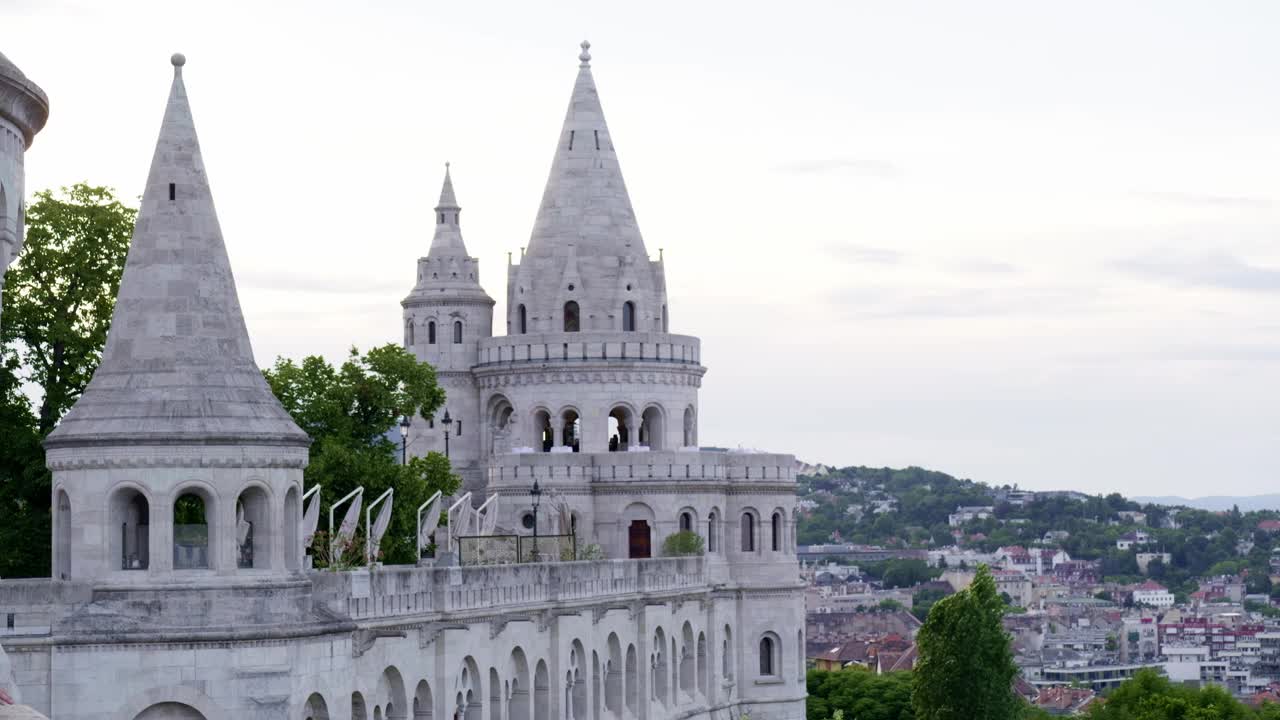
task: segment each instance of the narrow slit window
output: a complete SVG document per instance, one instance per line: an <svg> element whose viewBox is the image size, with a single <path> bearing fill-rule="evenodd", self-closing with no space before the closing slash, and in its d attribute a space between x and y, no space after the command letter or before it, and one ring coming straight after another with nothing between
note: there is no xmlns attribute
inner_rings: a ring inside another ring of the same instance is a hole
<svg viewBox="0 0 1280 720"><path fill-rule="evenodd" d="M594 135L595 144L595 148L598 152L600 149L600 145L598 129L597 131L593 131Z"/></svg>
<svg viewBox="0 0 1280 720"><path fill-rule="evenodd" d="M574 138L575 136L575 131L571 129L568 147L569 151L573 149Z"/></svg>
<svg viewBox="0 0 1280 720"><path fill-rule="evenodd" d="M169 199L171 202L176 200L176 183L169 183L168 187Z"/></svg>

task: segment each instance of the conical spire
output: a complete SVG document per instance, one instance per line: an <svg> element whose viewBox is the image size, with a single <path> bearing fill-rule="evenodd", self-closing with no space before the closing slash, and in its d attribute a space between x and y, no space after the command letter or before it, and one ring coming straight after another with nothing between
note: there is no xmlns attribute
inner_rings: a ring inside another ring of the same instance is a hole
<svg viewBox="0 0 1280 720"><path fill-rule="evenodd" d="M439 201L435 208L436 226L428 257L435 258L447 256L467 257L467 252L460 230L460 207L456 200L448 162L446 165L446 172Z"/></svg>
<svg viewBox="0 0 1280 720"><path fill-rule="evenodd" d="M528 253L533 256L564 255L567 244L574 243L579 257L627 254L627 243L631 244L631 251L645 256L644 246L622 175L590 67L589 43L583 41L579 69L556 149L551 170L529 244Z"/></svg>
<svg viewBox="0 0 1280 720"><path fill-rule="evenodd" d="M79 445L176 444L264 444L306 446L310 442L272 394L255 362L205 171L182 76L183 55L173 55L174 79L127 258L101 363L80 399L45 442L49 448Z"/></svg>

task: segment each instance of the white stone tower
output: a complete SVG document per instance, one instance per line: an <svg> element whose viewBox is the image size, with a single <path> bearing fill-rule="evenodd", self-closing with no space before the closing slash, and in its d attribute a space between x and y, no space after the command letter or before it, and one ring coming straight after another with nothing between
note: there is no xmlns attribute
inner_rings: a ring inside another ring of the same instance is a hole
<svg viewBox="0 0 1280 720"><path fill-rule="evenodd" d="M414 418L408 438L408 451L417 456L445 451L443 416L448 411L451 425L448 451L455 470L464 478L464 490L478 490L483 484L481 461L478 393L472 369L477 363L479 339L492 337L493 300L479 283L479 260L468 255L460 229L461 208L456 199L448 164L439 200L434 210L436 227L428 255L418 260L416 285L402 302L405 346L420 360L428 362L435 368L439 382L448 395L445 407L434 418Z"/></svg>
<svg viewBox="0 0 1280 720"><path fill-rule="evenodd" d="M697 391L704 373L697 338L670 334L663 263L649 259L630 201L590 67L589 43L583 43L577 77L553 156L552 165L527 250L508 270L508 336L483 342L476 374L480 381L486 423L492 427L512 415L521 440L514 446L539 451L592 453L635 450L670 450L697 445Z"/></svg>
<svg viewBox="0 0 1280 720"><path fill-rule="evenodd" d="M235 587L238 596L287 580L300 570L302 548L299 532L301 483L310 442L271 393L254 359L215 210L182 77L183 57L175 54L173 82L129 251L101 364L80 399L46 440L47 462L53 473L54 577L142 589L187 585ZM247 613L252 603L235 605Z"/></svg>
<svg viewBox="0 0 1280 720"><path fill-rule="evenodd" d="M21 250L23 243L23 201L25 194L24 152L30 147L34 137L46 124L49 109L47 98L42 90L28 79L16 66L0 52L0 291L2 291L5 272Z"/></svg>

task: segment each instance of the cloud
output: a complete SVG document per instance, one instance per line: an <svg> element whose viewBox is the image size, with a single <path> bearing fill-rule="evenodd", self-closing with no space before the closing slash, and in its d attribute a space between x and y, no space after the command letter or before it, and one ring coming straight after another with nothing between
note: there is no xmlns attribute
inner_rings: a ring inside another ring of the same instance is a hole
<svg viewBox="0 0 1280 720"><path fill-rule="evenodd" d="M824 249L828 255L842 261L852 263L886 265L895 265L904 261L907 257L906 253L892 249L860 245L838 244L830 244Z"/></svg>
<svg viewBox="0 0 1280 720"><path fill-rule="evenodd" d="M279 271L253 271L237 272L237 285L244 289L312 293L325 295L378 294L395 293L406 294L410 288L407 282L394 283L385 278L376 279L346 276L338 277L326 277Z"/></svg>
<svg viewBox="0 0 1280 720"><path fill-rule="evenodd" d="M1184 287L1205 287L1254 292L1280 292L1280 270L1251 264L1228 253L1219 251L1194 258L1178 257L1165 253L1155 252L1141 256L1114 261L1111 265L1119 270L1167 284Z"/></svg>
<svg viewBox="0 0 1280 720"><path fill-rule="evenodd" d="M775 166L775 171L793 174L820 174L847 173L883 179L895 179L902 175L902 169L892 162L869 158L836 157L838 158L793 161Z"/></svg>
<svg viewBox="0 0 1280 720"><path fill-rule="evenodd" d="M1099 297L1098 289L1075 287L1029 287L932 289L906 293L901 288L879 287L842 289L828 295L825 300L848 317L888 319L973 318L1030 315L1046 316L1071 314L1096 307Z"/></svg>
<svg viewBox="0 0 1280 720"><path fill-rule="evenodd" d="M1271 199L1265 197L1238 195L1224 195L1168 191L1142 191L1132 193L1134 196L1154 201L1185 206L1248 209L1267 209L1274 205Z"/></svg>
<svg viewBox="0 0 1280 720"><path fill-rule="evenodd" d="M967 258L950 261L944 264L946 268L957 271L981 274L1010 274L1018 272L1018 268L1011 264L995 260L979 258Z"/></svg>

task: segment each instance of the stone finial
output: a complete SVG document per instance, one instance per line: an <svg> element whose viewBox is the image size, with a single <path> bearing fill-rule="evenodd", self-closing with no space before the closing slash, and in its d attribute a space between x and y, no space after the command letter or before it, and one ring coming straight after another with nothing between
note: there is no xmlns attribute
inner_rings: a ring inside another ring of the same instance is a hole
<svg viewBox="0 0 1280 720"><path fill-rule="evenodd" d="M176 68L181 68L185 65L186 61L185 55L181 53L174 53L171 57L171 61L172 65Z"/></svg>
<svg viewBox="0 0 1280 720"><path fill-rule="evenodd" d="M580 44L582 51L579 56L579 60L581 61L581 67L588 67L591 59L589 51L591 45L589 41L585 40Z"/></svg>

